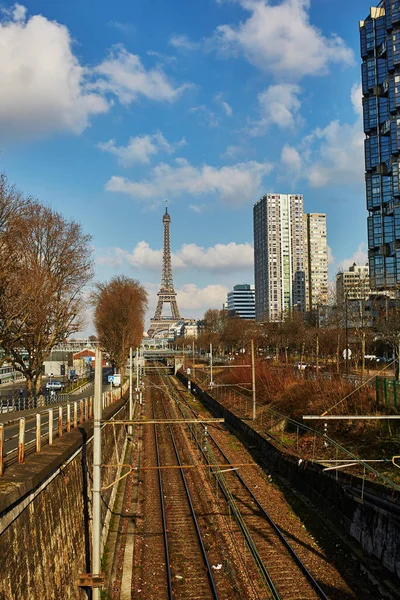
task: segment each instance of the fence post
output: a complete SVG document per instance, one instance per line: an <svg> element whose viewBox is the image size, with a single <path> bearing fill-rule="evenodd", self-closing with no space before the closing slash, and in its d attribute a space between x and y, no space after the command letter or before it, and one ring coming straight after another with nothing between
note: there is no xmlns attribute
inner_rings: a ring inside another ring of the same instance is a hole
<svg viewBox="0 0 400 600"><path fill-rule="evenodd" d="M41 449L41 417L40 413L36 413L36 452L40 453Z"/></svg>
<svg viewBox="0 0 400 600"><path fill-rule="evenodd" d="M83 400L80 400L79 411L80 415L79 416L79 423L82 424L83 422Z"/></svg>
<svg viewBox="0 0 400 600"><path fill-rule="evenodd" d="M51 408L49 409L48 410L48 425L49 441L49 445L52 445L53 443L53 409Z"/></svg>
<svg viewBox="0 0 400 600"><path fill-rule="evenodd" d="M67 413L66 430L68 432L70 432L71 426L71 415L70 404L68 401L67 406Z"/></svg>
<svg viewBox="0 0 400 600"><path fill-rule="evenodd" d="M18 455L18 463L21 463L20 464L24 462L25 444L25 418L23 417L19 419L19 434Z"/></svg>
<svg viewBox="0 0 400 600"><path fill-rule="evenodd" d="M73 411L73 427L76 428L77 428L77 403L78 402L74 401L73 406L74 406Z"/></svg>
<svg viewBox="0 0 400 600"><path fill-rule="evenodd" d="M58 437L61 438L63 434L63 407L59 405L58 427Z"/></svg>
<svg viewBox="0 0 400 600"><path fill-rule="evenodd" d="M0 423L0 475L1 477L4 473L4 425Z"/></svg>
<svg viewBox="0 0 400 600"><path fill-rule="evenodd" d="M89 417L90 419L93 418L93 398L94 397L90 396L89 401Z"/></svg>
<svg viewBox="0 0 400 600"><path fill-rule="evenodd" d="M88 419L88 400L86 397L84 400L84 409L85 421L89 420Z"/></svg>

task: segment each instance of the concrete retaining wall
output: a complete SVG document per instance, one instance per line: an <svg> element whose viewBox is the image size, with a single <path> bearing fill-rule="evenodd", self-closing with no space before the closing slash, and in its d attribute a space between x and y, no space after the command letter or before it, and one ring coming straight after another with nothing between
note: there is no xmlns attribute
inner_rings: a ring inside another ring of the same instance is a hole
<svg viewBox="0 0 400 600"><path fill-rule="evenodd" d="M0 553L1 561L0 600L55 599L79 599L88 597L87 591L77 587L76 580L80 573L91 572L90 560L91 498L92 438L92 424L87 424L55 441L53 446L45 446L42 453L28 458L25 464L11 467L0 481ZM107 426L102 429L103 463L121 463L126 436L122 426ZM126 406L121 402L106 410L103 417L107 418L118 411L121 418L126 417ZM109 484L116 478L117 468L103 469L102 486ZM102 510L104 523L114 487L103 493Z"/></svg>
<svg viewBox="0 0 400 600"><path fill-rule="evenodd" d="M336 475L332 472L323 472L321 465L305 461L300 464L297 458L280 450L256 431L247 423L234 415L208 394L192 384L192 391L217 417L224 417L226 422L243 440L260 462L260 457L266 468L285 478L297 490L307 497L325 514L329 515L330 520L340 524L346 533L358 541L364 551L378 559L383 566L400 578L400 495L396 492L365 480L362 500L362 479L340 472ZM178 372L179 379L187 386L187 378Z"/></svg>

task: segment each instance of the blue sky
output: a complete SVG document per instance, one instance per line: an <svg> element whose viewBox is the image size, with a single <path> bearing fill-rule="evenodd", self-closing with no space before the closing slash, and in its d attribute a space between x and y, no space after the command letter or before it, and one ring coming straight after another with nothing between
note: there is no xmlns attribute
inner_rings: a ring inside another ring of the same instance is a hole
<svg viewBox="0 0 400 600"><path fill-rule="evenodd" d="M175 287L182 316L200 318L208 307L221 307L227 292L235 283L254 282L252 205L266 192L303 193L306 212L326 212L332 278L340 267L366 260L366 231L358 21L368 15L370 0L152 0L113 0L31 0L22 4L0 3L0 169L23 190L79 222L93 237L97 280L106 280L118 272L138 279L150 291L150 315L154 309L160 278L162 227L165 197L169 203Z"/></svg>

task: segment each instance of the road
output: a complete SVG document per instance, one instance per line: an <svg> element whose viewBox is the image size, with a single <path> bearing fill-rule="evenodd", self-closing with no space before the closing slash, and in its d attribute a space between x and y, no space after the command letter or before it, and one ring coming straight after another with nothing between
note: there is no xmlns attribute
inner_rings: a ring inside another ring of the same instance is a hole
<svg viewBox="0 0 400 600"><path fill-rule="evenodd" d="M92 381L89 385L83 386L83 390L77 390L60 401L56 397L54 402L45 407L29 409L20 411L14 411L0 414L0 423L4 423L4 450L7 462L17 457L19 426L18 419L25 416L25 436L26 452L35 445L36 435L36 413L41 413L41 436L46 442L48 438L48 427L49 409L53 408L53 437L57 438L59 411L59 406L63 407L63 423L65 428L67 409L67 399L71 405L71 421L73 421L73 402L92 396L94 392L94 385ZM110 384L103 384L102 389L103 392L110 390ZM79 403L78 405L78 420L79 418Z"/></svg>

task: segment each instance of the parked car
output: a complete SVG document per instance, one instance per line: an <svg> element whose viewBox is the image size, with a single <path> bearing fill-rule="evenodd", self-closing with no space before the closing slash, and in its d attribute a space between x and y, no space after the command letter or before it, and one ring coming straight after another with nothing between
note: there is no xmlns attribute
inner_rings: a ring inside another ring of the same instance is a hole
<svg viewBox="0 0 400 600"><path fill-rule="evenodd" d="M306 363L302 362L297 362L294 364L294 368L298 370L304 370L306 369L308 365Z"/></svg>
<svg viewBox="0 0 400 600"><path fill-rule="evenodd" d="M51 380L53 381L48 381L46 384L46 390L49 391L58 391L62 390L65 386L66 385L62 382L58 380Z"/></svg>

